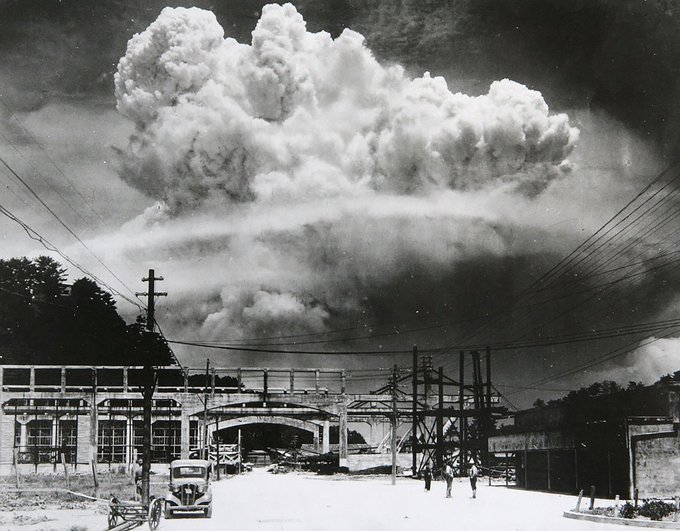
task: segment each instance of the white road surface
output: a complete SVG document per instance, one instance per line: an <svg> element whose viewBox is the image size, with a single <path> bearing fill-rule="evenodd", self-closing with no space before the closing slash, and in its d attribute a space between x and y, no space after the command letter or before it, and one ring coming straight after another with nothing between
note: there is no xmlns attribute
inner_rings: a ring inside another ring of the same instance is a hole
<svg viewBox="0 0 680 531"><path fill-rule="evenodd" d="M162 520L159 529L166 531L234 530L249 531L348 531L457 530L530 531L591 530L614 531L632 528L615 525L605 525L566 519L562 516L563 511L575 507L575 497L531 492L486 485L480 481L477 499L472 499L469 483L459 479L454 485L452 499L445 499L443 482L433 482L431 492L424 492L423 483L401 477L393 487L389 477L358 478L342 476L320 476L296 473L273 475L262 470L212 484L216 503L212 519L184 519Z"/></svg>
<svg viewBox="0 0 680 531"><path fill-rule="evenodd" d="M459 531L631 531L631 527L571 520L563 517L563 511L574 508L576 497L526 491L486 485L483 479L479 482L477 499L472 499L468 481L455 480L452 499L446 499L443 481L433 482L431 492L425 492L423 482L400 477L393 487L389 477L377 476L369 477L327 476L299 473L273 475L258 469L250 473L213 483L215 502L212 519L192 518L162 519L159 529L165 531L237 530L242 531ZM0 512L0 531L104 531L107 526L105 506L98 512L93 509ZM612 500L598 501L598 506L612 505ZM148 531L148 525L135 529Z"/></svg>

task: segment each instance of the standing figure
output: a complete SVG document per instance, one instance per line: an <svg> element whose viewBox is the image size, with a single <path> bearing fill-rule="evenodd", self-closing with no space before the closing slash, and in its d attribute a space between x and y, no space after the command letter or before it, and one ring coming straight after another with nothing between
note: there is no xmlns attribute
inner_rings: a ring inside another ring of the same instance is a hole
<svg viewBox="0 0 680 531"><path fill-rule="evenodd" d="M429 466L426 466L423 472L423 476L425 484L425 489L426 491L430 491L432 476L432 474Z"/></svg>
<svg viewBox="0 0 680 531"><path fill-rule="evenodd" d="M476 499L476 494L477 486L476 488L478 474L478 470L474 463L471 465L469 472L469 478L471 486L472 492L472 497Z"/></svg>
<svg viewBox="0 0 680 531"><path fill-rule="evenodd" d="M449 461L447 461L444 472L444 476L446 483L446 498L450 498L451 494L453 478L453 469Z"/></svg>
<svg viewBox="0 0 680 531"><path fill-rule="evenodd" d="M142 491L143 461L141 457L136 460L136 465L134 469L135 494L135 500L140 501L142 498Z"/></svg>

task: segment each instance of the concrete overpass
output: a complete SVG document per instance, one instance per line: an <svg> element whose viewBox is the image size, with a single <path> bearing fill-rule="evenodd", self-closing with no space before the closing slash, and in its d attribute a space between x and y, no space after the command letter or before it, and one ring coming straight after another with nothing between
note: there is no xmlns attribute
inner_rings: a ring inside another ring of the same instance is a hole
<svg viewBox="0 0 680 531"><path fill-rule="evenodd" d="M369 446L378 447L381 432L389 431L390 420L396 412L398 423L411 424L413 402L410 394L400 393L393 404L391 392L347 393L347 381L352 374L342 369L213 368L207 374L199 369L182 370L177 367L158 368L158 381L154 397L152 415L152 461L163 462L175 457L187 457L192 449L202 446L203 438L218 429L251 424L277 424L295 427L312 433L315 448L323 452L329 451L329 427L338 425L340 466L348 466L348 422L364 422L370 425ZM142 426L141 367L26 366L0 365L0 473L7 473L14 463L32 464L36 469L53 467L62 459L75 468L94 463L130 465L141 450ZM447 404L461 403L456 395L441 397Z"/></svg>

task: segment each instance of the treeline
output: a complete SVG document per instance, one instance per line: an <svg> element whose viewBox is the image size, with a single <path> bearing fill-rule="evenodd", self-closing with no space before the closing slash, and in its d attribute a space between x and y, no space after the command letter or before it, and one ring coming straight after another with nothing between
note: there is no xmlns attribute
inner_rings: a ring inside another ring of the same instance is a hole
<svg viewBox="0 0 680 531"><path fill-rule="evenodd" d="M543 407L547 405L569 405L586 401L590 399L596 398L626 391L632 391L644 388L646 386L641 382L631 381L625 386L621 385L615 381L608 380L594 383L569 392L562 397L545 401L539 398L534 401L533 407ZM680 370L673 373L668 373L662 376L651 385L654 386L680 383Z"/></svg>
<svg viewBox="0 0 680 531"><path fill-rule="evenodd" d="M41 256L33 260L26 258L14 258L0 261L0 364L31 364L140 365L149 362L155 365L172 365L172 356L168 346L160 335L146 332L143 319L129 325L118 315L113 297L88 278L80 278L70 285L66 284L66 269L50 257Z"/></svg>
<svg viewBox="0 0 680 531"><path fill-rule="evenodd" d="M626 387L619 384L616 381L608 380L594 383L569 392L561 398L551 399L547 403L541 399L537 399L532 406L537 407L542 407L546 405L555 405L559 404L566 405L583 401L624 391L629 391L644 388L642 382L629 381Z"/></svg>

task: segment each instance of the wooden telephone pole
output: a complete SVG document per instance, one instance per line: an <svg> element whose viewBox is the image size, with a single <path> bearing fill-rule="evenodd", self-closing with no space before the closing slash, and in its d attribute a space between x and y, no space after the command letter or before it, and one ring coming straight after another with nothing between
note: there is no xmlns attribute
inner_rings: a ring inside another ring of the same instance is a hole
<svg viewBox="0 0 680 531"><path fill-rule="evenodd" d="M149 486L151 451L151 430L153 395L156 384L156 373L152 358L152 353L148 351L143 370L143 407L142 468L142 505L149 506ZM148 277L142 278L142 282L148 282L148 291L143 293L136 293L137 297L147 295L147 308L146 329L148 333L153 333L155 326L155 298L159 296L167 296L167 292L155 292L155 281L162 281L164 277L155 277L154 270L149 268Z"/></svg>

